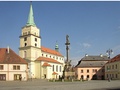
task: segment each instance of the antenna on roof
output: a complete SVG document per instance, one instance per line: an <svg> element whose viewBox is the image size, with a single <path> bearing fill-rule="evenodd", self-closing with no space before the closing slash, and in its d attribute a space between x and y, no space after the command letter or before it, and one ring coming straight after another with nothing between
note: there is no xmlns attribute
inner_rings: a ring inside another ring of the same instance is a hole
<svg viewBox="0 0 120 90"><path fill-rule="evenodd" d="M7 53L9 53L9 46L7 46Z"/></svg>

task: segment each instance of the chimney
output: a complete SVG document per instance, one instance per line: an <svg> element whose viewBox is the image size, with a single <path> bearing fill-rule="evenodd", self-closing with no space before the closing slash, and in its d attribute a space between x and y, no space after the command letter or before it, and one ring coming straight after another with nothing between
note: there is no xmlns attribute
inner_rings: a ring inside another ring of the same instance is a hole
<svg viewBox="0 0 120 90"><path fill-rule="evenodd" d="M7 48L7 53L9 53L9 45Z"/></svg>

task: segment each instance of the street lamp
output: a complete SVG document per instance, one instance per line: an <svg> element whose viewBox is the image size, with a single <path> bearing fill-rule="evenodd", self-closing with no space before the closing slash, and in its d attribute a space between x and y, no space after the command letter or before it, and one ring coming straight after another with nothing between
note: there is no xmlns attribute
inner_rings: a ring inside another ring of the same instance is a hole
<svg viewBox="0 0 120 90"><path fill-rule="evenodd" d="M107 55L108 53L108 57L110 60L110 55L113 54L113 50L112 49L108 49L106 52Z"/></svg>

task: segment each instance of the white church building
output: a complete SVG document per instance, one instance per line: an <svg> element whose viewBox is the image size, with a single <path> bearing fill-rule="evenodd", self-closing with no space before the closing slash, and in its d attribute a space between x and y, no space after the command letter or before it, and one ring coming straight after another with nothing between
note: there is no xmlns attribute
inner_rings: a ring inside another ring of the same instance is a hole
<svg viewBox="0 0 120 90"><path fill-rule="evenodd" d="M21 35L20 36L20 40L19 55L28 62L28 73L29 78L46 79L54 79L52 78L58 79L61 75L62 77L64 66L64 56L59 52L59 48L57 44L56 43L55 50L53 50L49 48L47 48L43 46L41 46L41 40L40 29L38 28L37 27L34 21L33 11L32 4L30 6L30 10L27 23L22 29Z"/></svg>

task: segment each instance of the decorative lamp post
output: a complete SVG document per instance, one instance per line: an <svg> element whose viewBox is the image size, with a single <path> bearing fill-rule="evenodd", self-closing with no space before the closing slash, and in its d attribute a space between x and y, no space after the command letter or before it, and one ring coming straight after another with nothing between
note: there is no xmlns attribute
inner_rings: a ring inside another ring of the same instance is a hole
<svg viewBox="0 0 120 90"><path fill-rule="evenodd" d="M110 55L113 54L113 50L112 49L108 49L106 52L107 55L108 53L108 57L110 60Z"/></svg>

